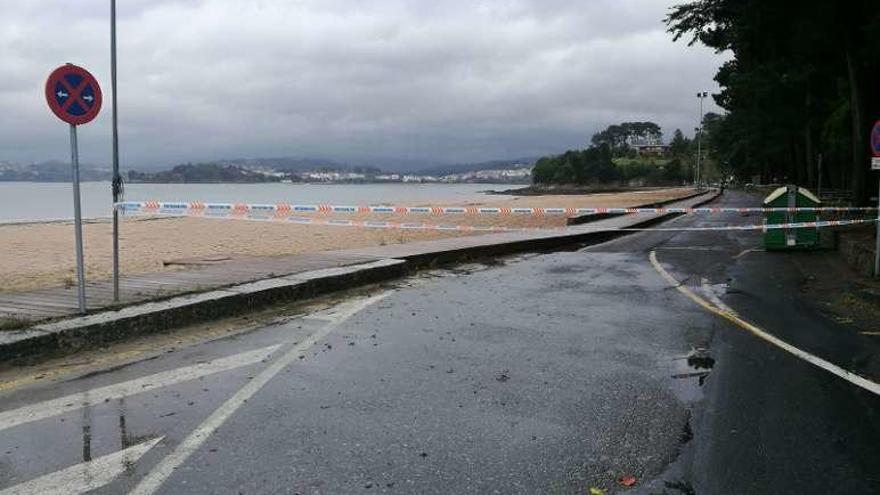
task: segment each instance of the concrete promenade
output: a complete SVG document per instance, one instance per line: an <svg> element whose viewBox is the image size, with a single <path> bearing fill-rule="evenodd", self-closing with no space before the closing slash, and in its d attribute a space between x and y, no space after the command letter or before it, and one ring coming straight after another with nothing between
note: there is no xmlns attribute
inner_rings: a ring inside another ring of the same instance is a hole
<svg viewBox="0 0 880 495"><path fill-rule="evenodd" d="M86 283L87 309L92 312L185 294L210 290L265 279L295 274L320 269L341 267L389 258L414 260L459 254L491 253L493 248L507 250L516 245L572 242L572 238L623 228L631 227L647 220L656 220L658 215L627 215L570 227L565 230L549 230L545 232L519 232L460 237L395 245L274 257L237 258L218 260L194 260L180 271L124 276L120 280L120 303L114 304L112 294L112 283L107 280ZM76 315L78 311L76 292L76 286L50 288L24 292L0 294L0 318L32 322ZM689 206L706 200L703 196L669 204L674 207Z"/></svg>

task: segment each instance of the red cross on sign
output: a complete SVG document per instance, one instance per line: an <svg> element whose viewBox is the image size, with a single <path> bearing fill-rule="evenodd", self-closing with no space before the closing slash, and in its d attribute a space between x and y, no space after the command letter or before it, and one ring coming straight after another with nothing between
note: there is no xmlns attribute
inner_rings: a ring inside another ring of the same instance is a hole
<svg viewBox="0 0 880 495"><path fill-rule="evenodd" d="M94 119L100 111L102 102L102 95L100 87L96 79L87 70L71 64L67 64L56 69L51 73L46 82L45 95L48 104L53 113L63 121L73 125L78 125L87 123Z"/></svg>

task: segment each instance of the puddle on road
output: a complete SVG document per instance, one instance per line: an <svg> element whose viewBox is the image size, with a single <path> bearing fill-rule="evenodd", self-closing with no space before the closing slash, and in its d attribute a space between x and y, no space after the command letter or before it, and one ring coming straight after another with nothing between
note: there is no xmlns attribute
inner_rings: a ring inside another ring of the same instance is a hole
<svg viewBox="0 0 880 495"><path fill-rule="evenodd" d="M707 349L695 349L692 353L687 356L686 361L687 365L692 368L698 370L711 370L714 366L715 360Z"/></svg>
<svg viewBox="0 0 880 495"><path fill-rule="evenodd" d="M685 403L691 403L702 399L702 388L705 384L715 364L715 360L708 349L702 348L695 348L685 356L673 359L671 377L673 381L672 387L677 396Z"/></svg>
<svg viewBox="0 0 880 495"><path fill-rule="evenodd" d="M696 493L690 481L691 475L689 467L692 462L694 446L687 445L693 440L694 434L692 427L692 413L688 408L679 438L679 449L676 459L667 466L661 474L651 479L646 479L643 484L627 492L633 495L695 495Z"/></svg>
<svg viewBox="0 0 880 495"><path fill-rule="evenodd" d="M703 398L703 389L716 363L710 349L698 347L693 349L685 355L673 358L670 363L670 385L674 393L685 406L686 414L678 437L679 449L676 459L669 464L660 475L648 480L642 485L631 491L632 495L695 495L695 490L690 481L692 475L689 471L694 455L694 447L692 442L696 434L694 430L694 411L693 406Z"/></svg>
<svg viewBox="0 0 880 495"><path fill-rule="evenodd" d="M681 481L664 481L664 488L660 495L696 495L694 488L689 483Z"/></svg>

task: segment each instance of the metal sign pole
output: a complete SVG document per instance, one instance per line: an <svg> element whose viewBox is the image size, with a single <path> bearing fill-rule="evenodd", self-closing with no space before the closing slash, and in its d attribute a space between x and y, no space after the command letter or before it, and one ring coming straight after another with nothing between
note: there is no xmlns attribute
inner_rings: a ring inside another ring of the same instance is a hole
<svg viewBox="0 0 880 495"><path fill-rule="evenodd" d="M786 213L786 223L791 224L796 222L796 215L793 211L797 206L797 200L799 192L798 186L794 185L789 185L787 188L787 204L788 210ZM785 229L784 232L786 240L786 246L797 246L797 231L794 229Z"/></svg>
<svg viewBox="0 0 880 495"><path fill-rule="evenodd" d="M102 94L100 86L92 74L81 67L68 63L53 70L45 82L45 97L50 110L61 120L70 125L72 183L74 200L74 227L75 233L78 288L78 306L81 313L86 313L85 278L83 247L79 160L78 155L77 130L76 126L90 122L99 114L102 103Z"/></svg>
<svg viewBox="0 0 880 495"><path fill-rule="evenodd" d="M880 180L878 180L878 207L876 227L876 232L877 232L875 248L874 271L874 277L880 276Z"/></svg>
<svg viewBox="0 0 880 495"><path fill-rule="evenodd" d="M703 99L701 95L698 95L700 100L700 116L698 136L698 148L697 171L697 186L698 190L701 189L701 183L702 179L701 174L701 166L702 158L701 145L703 126Z"/></svg>
<svg viewBox="0 0 880 495"><path fill-rule="evenodd" d="M112 100L112 148L113 152L112 175L112 196L114 205L112 214L113 234L113 298L114 302L119 302L119 225L118 212L115 206L120 199L121 180L119 173L118 131L117 118L117 70L116 47L116 0L111 0L111 78Z"/></svg>
<svg viewBox="0 0 880 495"><path fill-rule="evenodd" d="M880 170L880 119L874 125L871 131L870 137L871 155L871 170L875 171ZM875 247L874 270L874 277L880 276L880 178L878 178L878 192L877 235Z"/></svg>
<svg viewBox="0 0 880 495"><path fill-rule="evenodd" d="M695 176L695 180L697 189L700 190L702 181L701 167L702 163L702 156L701 143L702 137L704 116L703 107L703 100L708 94L707 92L699 91L697 95L700 102L700 113L698 123L699 127L695 129L697 133L696 137L698 146Z"/></svg>
<svg viewBox="0 0 880 495"><path fill-rule="evenodd" d="M76 244L76 255L78 287L78 303L80 313L86 314L85 282L83 248L80 188L77 134L76 126L71 123L70 128L71 154L74 205L75 238Z"/></svg>

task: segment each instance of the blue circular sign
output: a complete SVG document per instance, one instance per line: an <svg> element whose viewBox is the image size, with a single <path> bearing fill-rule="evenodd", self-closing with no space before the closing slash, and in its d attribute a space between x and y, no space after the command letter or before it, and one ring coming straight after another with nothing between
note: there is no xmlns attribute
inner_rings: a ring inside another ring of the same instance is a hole
<svg viewBox="0 0 880 495"><path fill-rule="evenodd" d="M45 94L48 105L54 114L62 120L73 125L78 125L86 123L94 119L100 111L102 103L102 94L99 84L92 74L80 67L70 64L55 69L46 81Z"/></svg>

